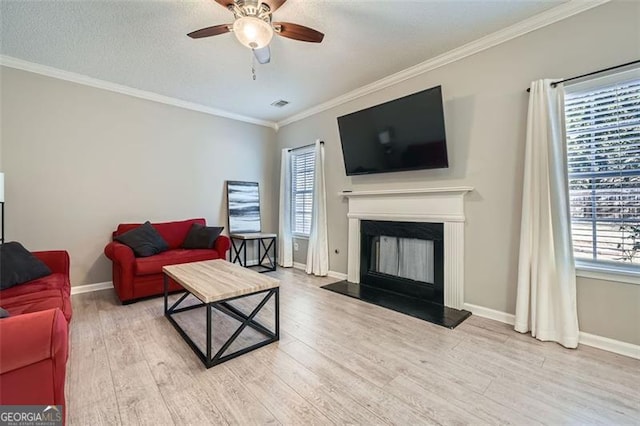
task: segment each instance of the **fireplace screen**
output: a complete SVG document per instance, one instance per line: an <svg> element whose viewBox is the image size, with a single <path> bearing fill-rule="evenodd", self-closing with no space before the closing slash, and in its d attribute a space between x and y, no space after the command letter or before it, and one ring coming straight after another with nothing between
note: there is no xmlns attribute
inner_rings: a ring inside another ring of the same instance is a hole
<svg viewBox="0 0 640 426"><path fill-rule="evenodd" d="M382 235L371 238L371 257L369 265L371 271L427 283L434 283L435 264L434 249L434 241L421 239L396 237Z"/></svg>
<svg viewBox="0 0 640 426"><path fill-rule="evenodd" d="M374 287L407 296L442 304L444 284L444 224L437 223L387 221L360 221L361 231L360 260L360 284Z"/></svg>

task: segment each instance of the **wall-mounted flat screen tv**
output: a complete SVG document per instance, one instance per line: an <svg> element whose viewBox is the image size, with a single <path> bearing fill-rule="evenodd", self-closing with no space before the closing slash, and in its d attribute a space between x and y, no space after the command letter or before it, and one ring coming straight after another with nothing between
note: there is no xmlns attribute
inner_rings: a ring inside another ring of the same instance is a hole
<svg viewBox="0 0 640 426"><path fill-rule="evenodd" d="M338 118L338 123L346 172L348 176L355 175L391 172L423 169L448 168L448 162L441 85L420 92L359 111Z"/></svg>

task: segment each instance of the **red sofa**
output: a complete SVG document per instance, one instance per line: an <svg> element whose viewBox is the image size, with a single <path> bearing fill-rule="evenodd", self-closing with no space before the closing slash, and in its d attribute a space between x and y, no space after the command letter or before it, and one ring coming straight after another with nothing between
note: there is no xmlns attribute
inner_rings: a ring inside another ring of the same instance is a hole
<svg viewBox="0 0 640 426"><path fill-rule="evenodd" d="M113 284L120 301L124 303L130 303L142 298L163 294L163 280L162 267L168 265L216 259L220 258L225 259L230 246L230 239L222 234L216 240L213 249L185 249L181 247L193 223L207 225L204 218L196 218L183 221L156 223L152 224L169 245L169 250L153 256L136 258L131 248L116 241L109 243L105 248L104 253L113 263L112 267ZM114 237L137 227L142 224L120 224L113 234ZM181 286L170 279L169 287L170 291L182 290Z"/></svg>
<svg viewBox="0 0 640 426"><path fill-rule="evenodd" d="M10 404L19 405L65 405L64 391L68 345L68 323L71 319L72 313L70 294L69 265L69 254L65 251L46 251L33 253L51 269L51 275L0 291L0 306L8 311L12 316L0 320L0 405Z"/></svg>

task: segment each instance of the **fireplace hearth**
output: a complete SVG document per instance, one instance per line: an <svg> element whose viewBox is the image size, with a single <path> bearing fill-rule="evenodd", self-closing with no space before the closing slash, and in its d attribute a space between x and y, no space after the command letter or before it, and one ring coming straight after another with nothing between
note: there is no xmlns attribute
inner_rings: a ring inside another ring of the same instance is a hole
<svg viewBox="0 0 640 426"><path fill-rule="evenodd" d="M465 310L459 310L447 307L441 304L435 303L412 297L404 296L400 294L361 284L344 281L334 283L323 286L322 288L369 303L389 309L442 326L452 329L456 327L472 314Z"/></svg>

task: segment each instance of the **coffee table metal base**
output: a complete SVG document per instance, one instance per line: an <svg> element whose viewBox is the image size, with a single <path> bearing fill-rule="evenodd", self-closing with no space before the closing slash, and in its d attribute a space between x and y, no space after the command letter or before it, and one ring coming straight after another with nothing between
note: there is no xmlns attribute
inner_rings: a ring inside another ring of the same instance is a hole
<svg viewBox="0 0 640 426"><path fill-rule="evenodd" d="M168 294L168 277L164 275L164 310L165 316L200 359L207 368L209 368L279 340L279 287L273 288L209 303L201 303L182 307L178 307L191 293L185 290L183 295L169 307ZM206 307L206 354L202 351L173 317L174 314L199 308ZM239 321L240 325L215 354L212 354L212 309L215 309ZM250 327L267 337L268 339L228 354L223 355L246 327ZM273 332L255 320L256 316L272 297L274 297L275 309L275 329ZM264 294L265 296L248 316L227 302L234 300L255 295Z"/></svg>

